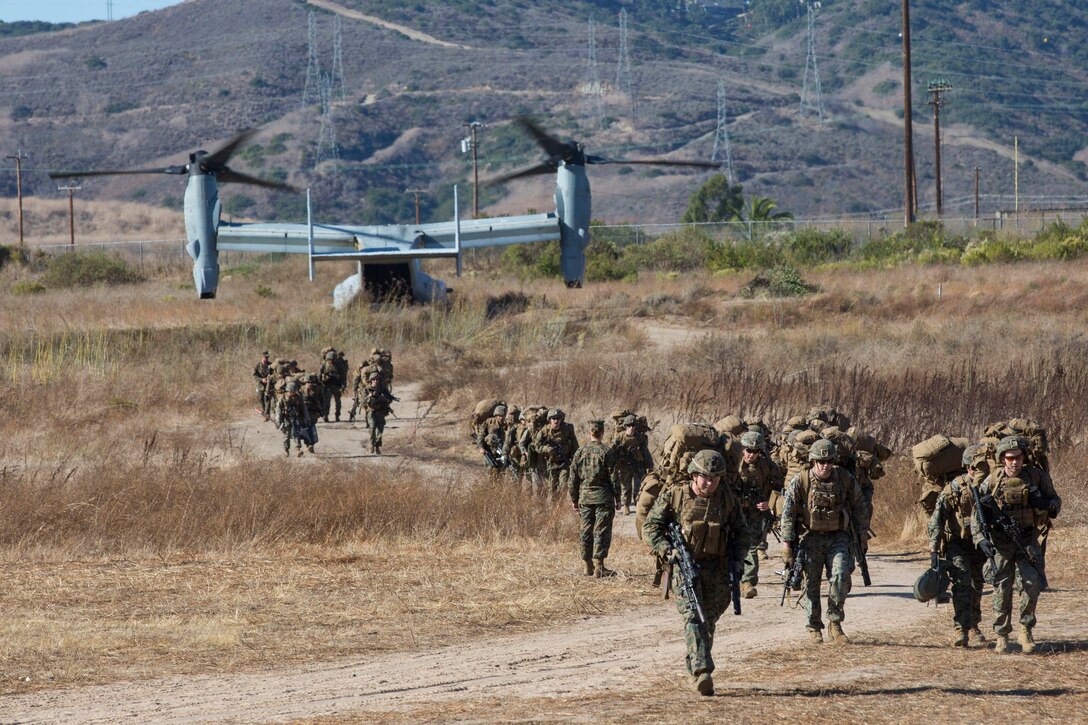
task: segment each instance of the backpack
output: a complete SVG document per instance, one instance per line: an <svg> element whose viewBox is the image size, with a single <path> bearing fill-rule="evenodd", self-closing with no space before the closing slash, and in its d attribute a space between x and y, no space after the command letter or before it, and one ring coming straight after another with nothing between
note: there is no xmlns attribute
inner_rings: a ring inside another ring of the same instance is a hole
<svg viewBox="0 0 1088 725"><path fill-rule="evenodd" d="M658 460L666 475L676 473L686 473L686 467L692 456L700 450L713 449L725 455L722 444L722 436L712 426L700 424L674 424L670 429L669 434L662 445Z"/></svg>
<svg viewBox="0 0 1088 725"><path fill-rule="evenodd" d="M968 438L950 438L941 434L937 434L913 446L911 450L913 460L916 471L928 482L941 482L944 477L951 473L962 472L962 458L964 450L969 444Z"/></svg>
<svg viewBox="0 0 1088 725"><path fill-rule="evenodd" d="M1049 473L1048 446L1046 429L1034 420L1023 418L1013 418L1006 422L998 422L987 427L984 431L984 436L998 439L1008 436L1020 436L1027 440L1028 446L1026 453L1027 464L1041 468Z"/></svg>

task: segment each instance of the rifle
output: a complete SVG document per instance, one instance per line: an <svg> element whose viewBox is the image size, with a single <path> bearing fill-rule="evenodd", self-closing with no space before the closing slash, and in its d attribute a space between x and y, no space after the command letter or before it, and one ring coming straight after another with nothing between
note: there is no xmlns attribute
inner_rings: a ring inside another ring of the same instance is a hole
<svg viewBox="0 0 1088 725"><path fill-rule="evenodd" d="M486 443L481 441L480 446L483 452L483 455L489 467L499 470L504 470L507 466L507 462L504 456L500 453L497 457L495 454Z"/></svg>
<svg viewBox="0 0 1088 725"><path fill-rule="evenodd" d="M794 560L791 569L786 572L784 578L784 585L782 595L780 599L780 606L784 606L786 598L790 590L797 591L801 589L802 581L804 573L804 559L799 544L793 544L794 554Z"/></svg>
<svg viewBox="0 0 1088 725"><path fill-rule="evenodd" d="M986 554L992 571L996 571L996 562L992 553L986 553L994 551L993 541L989 523L986 519L983 509L982 504L977 488L973 485L967 484L972 494L976 511L978 512L977 520L980 534L982 539L990 546L983 550Z"/></svg>
<svg viewBox="0 0 1088 725"><path fill-rule="evenodd" d="M985 525L993 522L984 522L986 509L995 514L996 522L1003 534L1014 543L1017 548L1035 568L1040 576L1040 585L1043 590L1049 589L1048 581L1042 564L1020 541L1022 530L996 503L992 495L988 494L984 499L978 499L979 511L979 518ZM992 560L990 566L994 566ZM977 492L973 493L977 497Z"/></svg>
<svg viewBox="0 0 1088 725"><path fill-rule="evenodd" d="M871 586L872 582L868 567L866 555L860 535L851 521L850 527L850 531L858 562L862 574L864 586Z"/></svg>
<svg viewBox="0 0 1088 725"><path fill-rule="evenodd" d="M680 526L674 521L668 524L667 531L667 537L670 545L676 553L675 561L670 562L664 593L667 598L671 583L673 567L678 567L680 571L680 589L689 604L694 609L699 624L706 624L707 621L695 589L695 582L698 576L698 569L689 552Z"/></svg>

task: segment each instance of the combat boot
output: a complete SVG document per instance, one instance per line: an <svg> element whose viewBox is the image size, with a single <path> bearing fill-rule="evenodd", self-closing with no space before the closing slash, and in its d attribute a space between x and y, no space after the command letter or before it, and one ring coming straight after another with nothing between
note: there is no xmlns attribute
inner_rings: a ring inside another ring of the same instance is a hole
<svg viewBox="0 0 1088 725"><path fill-rule="evenodd" d="M748 599L754 599L757 595L757 588L748 582L742 582L740 585L740 593L743 598Z"/></svg>
<svg viewBox="0 0 1088 725"><path fill-rule="evenodd" d="M290 451L289 449L285 449L285 456L289 458L290 456Z"/></svg>
<svg viewBox="0 0 1088 725"><path fill-rule="evenodd" d="M1006 653L1008 649L1008 637L1004 634L999 634L996 638L994 652L999 654Z"/></svg>
<svg viewBox="0 0 1088 725"><path fill-rule="evenodd" d="M694 677L694 686L701 696L712 696L714 693L713 679L710 673L702 673Z"/></svg>
<svg viewBox="0 0 1088 725"><path fill-rule="evenodd" d="M584 572L585 576L594 576L595 570L594 564L592 559L584 559Z"/></svg>
<svg viewBox="0 0 1088 725"><path fill-rule="evenodd" d="M630 515L630 506L629 504L624 504L623 509L623 511L625 516Z"/></svg>
<svg viewBox="0 0 1088 725"><path fill-rule="evenodd" d="M603 558L594 559L594 576L598 578L609 577L615 576L616 572L605 567Z"/></svg>
<svg viewBox="0 0 1088 725"><path fill-rule="evenodd" d="M984 643L988 640L981 631L978 626L970 628L970 636L979 643Z"/></svg>
<svg viewBox="0 0 1088 725"><path fill-rule="evenodd" d="M335 418L335 422L341 422L341 419L339 415L338 414Z"/></svg>
<svg viewBox="0 0 1088 725"><path fill-rule="evenodd" d="M304 453L302 449L300 447L297 451L297 457L303 457Z"/></svg>
<svg viewBox="0 0 1088 725"><path fill-rule="evenodd" d="M808 631L809 639L814 643L819 644L823 644L823 639L822 635L821 630L817 629L809 629Z"/></svg>
<svg viewBox="0 0 1088 725"><path fill-rule="evenodd" d="M954 638L951 644L954 647L968 647L968 632L965 630L957 630Z"/></svg>
<svg viewBox="0 0 1088 725"><path fill-rule="evenodd" d="M1020 633L1018 640L1024 654L1030 654L1034 652L1036 648L1036 644L1033 638L1032 631L1029 627L1023 627Z"/></svg>
<svg viewBox="0 0 1088 725"><path fill-rule="evenodd" d="M307 451L312 454L316 453L315 452L314 447L315 446L307 444Z"/></svg>
<svg viewBox="0 0 1088 725"><path fill-rule="evenodd" d="M829 635L833 644L845 644L849 642L849 638L845 634L842 629L840 623L836 622L829 622Z"/></svg>

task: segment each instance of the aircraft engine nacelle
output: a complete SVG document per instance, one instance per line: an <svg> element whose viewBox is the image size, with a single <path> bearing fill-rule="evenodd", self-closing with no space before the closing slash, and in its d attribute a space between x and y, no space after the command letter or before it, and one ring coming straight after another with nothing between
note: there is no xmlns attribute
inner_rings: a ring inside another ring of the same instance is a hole
<svg viewBox="0 0 1088 725"><path fill-rule="evenodd" d="M569 287L581 287L585 274L586 263L585 249L589 241L589 227L591 215L591 205L590 186L584 165L560 164L557 173L557 182L555 201L560 224L561 268L564 279Z"/></svg>
<svg viewBox="0 0 1088 725"><path fill-rule="evenodd" d="M217 290L219 271L217 245L217 230L221 209L216 179L212 174L190 173L184 199L186 232L188 243L186 248L189 255L194 261L193 274L195 289L200 299L214 299Z"/></svg>

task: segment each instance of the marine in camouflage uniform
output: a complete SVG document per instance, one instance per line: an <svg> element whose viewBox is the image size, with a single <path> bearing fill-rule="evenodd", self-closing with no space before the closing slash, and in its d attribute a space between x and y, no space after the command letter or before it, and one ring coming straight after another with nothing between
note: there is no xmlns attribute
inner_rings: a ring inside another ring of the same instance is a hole
<svg viewBox="0 0 1088 725"><path fill-rule="evenodd" d="M595 420L588 423L589 442L575 453L570 467L569 480L569 491L574 509L581 517L581 546L586 575L600 577L611 576L615 573L605 567L605 561L609 553L615 512L619 507L621 490L615 454L612 449L601 441L604 431L604 420Z"/></svg>
<svg viewBox="0 0 1088 725"><path fill-rule="evenodd" d="M314 446L318 441L318 436L316 423L325 409L325 393L317 374L307 374L304 379L301 390L303 399L307 409L307 413L310 423L304 428L305 438L307 445L307 449L310 453L314 453Z"/></svg>
<svg viewBox="0 0 1088 725"><path fill-rule="evenodd" d="M262 414L264 420L269 420L272 397L269 391L268 382L273 370L268 351L264 351L261 358L255 366L253 374L257 396L258 407Z"/></svg>
<svg viewBox="0 0 1088 725"><path fill-rule="evenodd" d="M624 515L629 515L638 498L641 482L647 472L653 468L653 460L648 448L648 442L644 434L639 431L638 418L632 414L621 419L621 427L613 433L609 443L616 457L619 479L621 483Z"/></svg>
<svg viewBox="0 0 1088 725"><path fill-rule="evenodd" d="M682 590L679 576L673 576L672 589L678 611L685 619L686 664L694 685L702 695L713 695L712 674L715 668L712 652L716 623L731 601L729 551L742 552L750 547L750 533L736 497L722 481L726 471L726 462L717 451L704 450L695 454L688 466L689 478L687 483L666 488L655 502L643 524L642 537L659 558L671 560L673 556L667 534L668 525L674 521L680 525L689 551L698 568L695 590L707 621L700 625L693 603L688 600Z"/></svg>
<svg viewBox="0 0 1088 725"><path fill-rule="evenodd" d="M976 471L973 461L979 447L975 445L966 447L962 460L967 473L957 477L947 484L937 499L935 509L929 520L928 529L931 558L936 569L936 561L942 550L951 582L955 635L952 646L967 647L970 633L980 642L986 641L978 627L981 620L981 603L983 584L983 565L986 558L974 543L971 532L974 504L971 488Z"/></svg>
<svg viewBox="0 0 1088 725"><path fill-rule="evenodd" d="M1033 635L1038 597L1045 586L1045 560L1039 541L1040 533L1060 511L1061 503L1049 474L1041 468L1025 465L1027 441L1017 435L1000 439L997 449L999 467L984 479L979 488L980 499L985 505L992 498L993 506L1001 512L975 510L976 519L972 531L974 540L984 552L994 558L993 585L994 632L997 636L995 650L1000 653L1007 651L1009 634L1012 628L1012 600L1014 584L1019 590L1019 622L1021 626L1019 641L1024 653L1032 653L1036 647ZM979 515L987 515L992 542L985 542L978 522ZM1017 532L1014 538L994 521L1003 515Z"/></svg>
<svg viewBox="0 0 1088 725"><path fill-rule="evenodd" d="M534 440L534 446L538 454L544 460L543 483L546 494L550 497L558 495L567 485L570 463L579 446L573 425L565 421L565 413L559 408L548 410L547 423L541 427Z"/></svg>
<svg viewBox="0 0 1088 725"><path fill-rule="evenodd" d="M506 459L503 453L504 446L507 435L507 405L499 404L492 410L492 415L475 427L472 436L481 454L490 455L497 465L491 469L496 472L501 471L505 466Z"/></svg>
<svg viewBox="0 0 1088 725"><path fill-rule="evenodd" d="M336 349L328 349L320 368L319 377L323 391L323 419L328 424L333 401L335 401L335 421L340 421L342 403L341 394L345 382L341 373L341 366L338 361Z"/></svg>
<svg viewBox="0 0 1088 725"><path fill-rule="evenodd" d="M283 396L280 403L279 425L284 435L284 444L285 455L289 456L291 440L295 441L298 456L302 457L303 453L302 445L306 442L305 432L311 424L310 417L297 380L292 379L285 384Z"/></svg>
<svg viewBox="0 0 1088 725"><path fill-rule="evenodd" d="M502 445L502 454L507 463L512 474L516 480L520 481L525 472L525 453L518 444L518 435L522 425L521 410L518 406L510 406L505 421L505 435Z"/></svg>
<svg viewBox="0 0 1088 725"><path fill-rule="evenodd" d="M763 435L753 430L740 435L740 442L744 448L737 476L731 478L751 535L751 546L746 553L741 581L741 595L746 598L756 598L759 573L759 555L761 544L765 549L767 537L776 520L770 509L769 500L772 491L781 491L784 481L784 475L781 470L766 454L766 442Z"/></svg>
<svg viewBox="0 0 1088 725"><path fill-rule="evenodd" d="M380 373L371 373L368 383L368 387L364 390L363 404L367 412L367 422L370 432L371 453L381 456L381 450L386 417L391 413L391 403L396 399L385 385Z"/></svg>
<svg viewBox="0 0 1088 725"><path fill-rule="evenodd" d="M781 524L783 558L788 568L792 565L794 555L804 557L805 587L802 598L808 617L809 636L815 642L822 642L823 623L821 613L820 586L825 567L830 571L828 605L829 633L834 643L849 642L840 625L845 618L844 605L851 588L851 574L854 568L853 527L864 541L867 536L871 512L854 477L847 471L835 465L837 455L834 443L822 438L812 444L808 455L813 468L802 471L791 481L786 490Z"/></svg>

